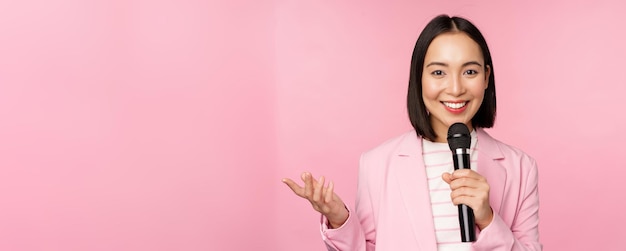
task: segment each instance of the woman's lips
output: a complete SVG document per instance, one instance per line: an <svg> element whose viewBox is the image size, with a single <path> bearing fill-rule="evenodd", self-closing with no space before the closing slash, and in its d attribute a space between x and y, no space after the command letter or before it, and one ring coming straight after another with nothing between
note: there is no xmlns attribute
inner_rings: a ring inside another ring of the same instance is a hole
<svg viewBox="0 0 626 251"><path fill-rule="evenodd" d="M452 102L444 101L442 102L447 111L454 113L458 113L456 114L463 112L467 107L468 101L458 101Z"/></svg>

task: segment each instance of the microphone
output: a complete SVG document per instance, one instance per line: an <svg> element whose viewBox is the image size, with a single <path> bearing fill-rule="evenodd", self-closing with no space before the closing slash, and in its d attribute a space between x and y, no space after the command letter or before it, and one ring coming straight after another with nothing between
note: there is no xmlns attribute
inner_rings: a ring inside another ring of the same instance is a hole
<svg viewBox="0 0 626 251"><path fill-rule="evenodd" d="M454 170L463 169L470 169L470 157L469 153L470 149L471 141L470 133L466 125L462 123L455 123L449 127L447 139L449 146L452 152L454 165ZM461 231L461 236L462 242L472 242L476 241L475 226L475 220L473 210L466 205L460 204L458 207L458 214Z"/></svg>

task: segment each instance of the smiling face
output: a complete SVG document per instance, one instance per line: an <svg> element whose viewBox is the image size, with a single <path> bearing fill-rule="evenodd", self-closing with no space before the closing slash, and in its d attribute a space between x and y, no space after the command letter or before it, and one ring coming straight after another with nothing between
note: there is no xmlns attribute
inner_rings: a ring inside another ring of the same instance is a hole
<svg viewBox="0 0 626 251"><path fill-rule="evenodd" d="M483 55L479 45L466 34L462 32L448 32L436 36L429 46L425 57L422 78L422 97L430 118L430 123L437 136L436 142L447 142L446 137L449 126L457 122L465 123L471 131L473 127L471 121L481 106L488 83L490 68L485 66Z"/></svg>

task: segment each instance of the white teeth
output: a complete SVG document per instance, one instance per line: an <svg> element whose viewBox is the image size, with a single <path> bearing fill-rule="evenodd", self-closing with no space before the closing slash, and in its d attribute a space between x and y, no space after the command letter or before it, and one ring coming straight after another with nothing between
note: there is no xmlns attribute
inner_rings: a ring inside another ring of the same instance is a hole
<svg viewBox="0 0 626 251"><path fill-rule="evenodd" d="M458 109L465 106L468 103L466 102L457 103L443 102L443 104L450 108L454 109Z"/></svg>

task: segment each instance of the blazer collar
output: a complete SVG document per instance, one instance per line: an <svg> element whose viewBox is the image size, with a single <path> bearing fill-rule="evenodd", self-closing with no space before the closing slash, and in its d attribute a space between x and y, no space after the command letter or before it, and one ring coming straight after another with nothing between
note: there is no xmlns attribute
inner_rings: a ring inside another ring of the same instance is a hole
<svg viewBox="0 0 626 251"><path fill-rule="evenodd" d="M422 156L422 138L417 136L415 130L405 135L398 145L397 149L391 157L389 165L389 172L395 176L401 194L412 225L417 242L420 246L420 250L436 250L436 240L432 215L432 210L430 206L430 197L425 168ZM478 151L478 163L477 172L487 179L490 186L490 204L495 213L499 212L502 202L506 180L506 171L500 162L504 155L496 140L494 139L482 129L477 129Z"/></svg>
<svg viewBox="0 0 626 251"><path fill-rule="evenodd" d="M478 146L478 153L477 172L483 176L487 181L490 187L490 204L495 213L500 212L504 197L507 179L507 173L506 168L502 165L505 155L499 142L493 138L483 130L479 129L477 134Z"/></svg>
<svg viewBox="0 0 626 251"><path fill-rule="evenodd" d="M503 159L504 155L501 148L499 146L497 141L486 132L482 129L477 129L477 138L479 146L479 153L480 151L479 159L483 154L494 160Z"/></svg>

